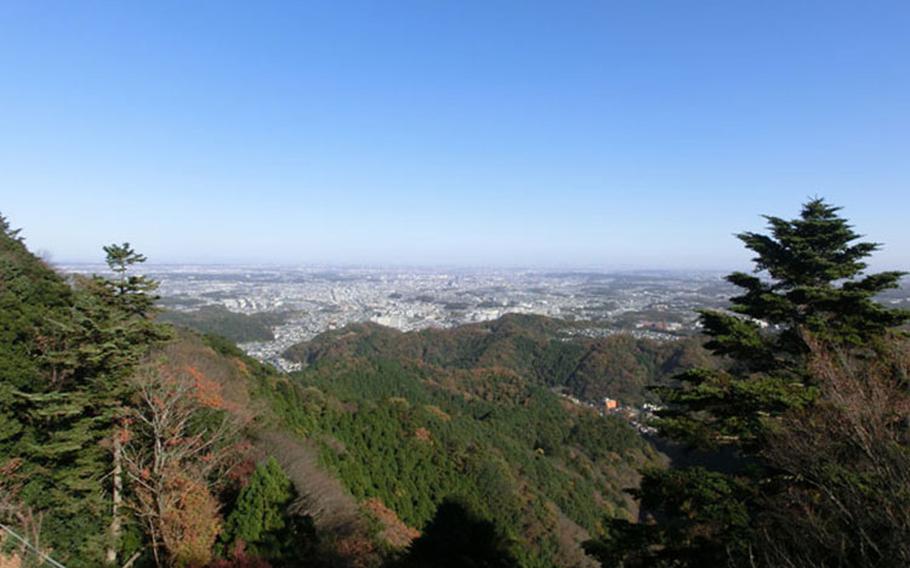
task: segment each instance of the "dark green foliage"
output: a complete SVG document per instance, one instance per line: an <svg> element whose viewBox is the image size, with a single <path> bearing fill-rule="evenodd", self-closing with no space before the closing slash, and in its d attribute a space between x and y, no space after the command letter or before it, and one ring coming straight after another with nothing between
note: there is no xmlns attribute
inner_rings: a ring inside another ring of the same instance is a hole
<svg viewBox="0 0 910 568"><path fill-rule="evenodd" d="M276 460L271 456L265 462L258 465L249 482L241 491L236 500L233 509L226 519L222 539L231 550L241 540L245 546L245 550L254 555L268 559L273 566L291 565L312 542L312 526L308 519L292 514L289 509L297 495L290 481Z"/></svg>
<svg viewBox="0 0 910 568"><path fill-rule="evenodd" d="M800 218L788 221L767 215L771 235L744 233L738 236L755 255L756 270L765 271L772 279L768 282L744 273L732 273L727 280L744 290L742 295L732 298L734 312L781 328L778 334L756 334L756 325L749 332L720 314L705 318L704 323L713 340L707 346L717 353L742 353L738 360L760 370L786 368L800 363L800 357L808 351L801 334L810 333L815 339L839 346L869 346L882 337L887 330L906 322L910 313L886 308L874 301L875 296L888 289L897 288L904 273L891 272L863 275L867 263L862 260L880 247L877 243L864 242L854 243L860 236L854 232L846 220L837 215L839 209L815 198L804 206ZM756 352L764 357L749 356L744 350Z"/></svg>
<svg viewBox="0 0 910 568"><path fill-rule="evenodd" d="M400 561L392 565L396 568L511 568L521 566L512 554L506 538L492 522L480 518L471 512L468 506L457 501L445 500L438 508L421 536L413 542L406 554Z"/></svg>
<svg viewBox="0 0 910 568"><path fill-rule="evenodd" d="M106 483L110 469L109 441L127 390L124 379L152 344L168 336L167 331L149 319L153 312L155 282L126 274L130 265L145 259L126 246L107 247L109 265L118 275L117 281L98 277L78 279L74 288L26 249L19 235L0 217L0 419L0 456L20 463L14 481L23 506L39 512L50 511L43 524L43 542L55 549L55 556L73 566L98 565L103 548L105 525L109 521L110 505L105 503Z"/></svg>
<svg viewBox="0 0 910 568"><path fill-rule="evenodd" d="M620 519L608 521L606 537L586 544L586 549L606 566L646 567L655 566L724 566L733 558L748 556L747 540L750 518L746 503L752 495L750 485L734 477L700 467L649 471L644 477L640 489L634 492L641 500L641 507L656 519L655 525L641 525ZM742 542L742 549L735 548Z"/></svg>
<svg viewBox="0 0 910 568"><path fill-rule="evenodd" d="M242 343L258 341L269 341L275 338L270 328L284 321L284 315L271 313L244 314L232 312L220 305L204 306L194 311L167 311L161 314L160 320L176 325L196 330L202 333L220 335L236 343Z"/></svg>
<svg viewBox="0 0 910 568"><path fill-rule="evenodd" d="M642 402L646 386L708 359L695 340L661 343L618 335L600 339L564 338L569 323L538 316L509 315L494 321L451 329L403 333L369 323L327 333L289 350L287 356L310 365L298 378L309 388L297 395L285 393L308 412L286 412L286 420L308 433L327 434L325 460L359 499L379 498L411 526L423 528L443 498L456 494L478 511L488 515L521 545L513 551L523 566L548 566L568 553L559 543L560 514L595 535L602 529L602 511L622 517L633 513L621 490L637 482L630 465L653 462L654 454L620 418L601 416L563 401L550 390L565 390L582 398L618 397L627 402Z"/></svg>
<svg viewBox="0 0 910 568"><path fill-rule="evenodd" d="M59 388L58 383L67 378L67 374L47 365L46 353L58 347L64 336L61 329L71 324L75 300L68 286L55 272L29 253L19 236L0 218L3 231L0 238L0 381L0 463L15 460L23 461L14 478L5 482L20 485L23 504L41 510L54 507L60 512L46 522L46 530L63 554L76 552L86 543L85 533L97 535L101 531L99 485L91 480L100 478L104 452L90 443L99 435L98 428L91 418L83 419L83 413L91 402L88 393Z"/></svg>
<svg viewBox="0 0 910 568"><path fill-rule="evenodd" d="M241 539L249 545L255 545L263 542L273 533L285 527L284 513L294 497L292 484L275 459L270 457L266 462L258 465L248 484L239 494L234 509L226 519L225 536L232 539Z"/></svg>
<svg viewBox="0 0 910 568"><path fill-rule="evenodd" d="M606 537L588 546L608 566L683 566L756 565L772 557L761 546L769 544L756 527L763 522L768 501L799 485L799 477L785 472L767 460L771 441L786 415L825 412L816 405L824 386L808 363L821 343L849 358L871 359L883 352L889 330L907 321L910 313L881 306L873 300L878 293L897 286L902 274L897 271L863 276L864 258L879 247L876 243L853 243L859 237L837 213L838 209L817 198L805 204L799 218L790 221L767 216L771 235L744 233L738 236L755 255L756 270L768 276L769 280L742 273L731 274L727 279L744 291L732 300L731 312L703 311L701 320L710 339L705 347L731 361L728 370L696 369L679 375L679 386L657 389L668 406L661 414L660 425L663 435L706 448L728 447L734 450L735 468L722 471L688 468L646 473L639 494L644 508L654 514L655 524L634 526L620 521L610 522Z"/></svg>
<svg viewBox="0 0 910 568"><path fill-rule="evenodd" d="M293 346L285 355L290 359L310 365L326 357L381 357L413 360L447 369L505 368L547 386L561 388L582 399L598 400L606 396L631 404L641 403L647 396L646 387L663 383L676 373L696 365L707 366L712 364L697 340L692 338L671 342L659 342L620 334L598 339L578 338L567 340L562 332L571 331L573 324L545 317L511 314L490 322L462 326L448 330L434 329L405 333L373 324L359 324L323 334L311 341Z"/></svg>
<svg viewBox="0 0 910 568"><path fill-rule="evenodd" d="M670 405L664 423L667 434L707 444L732 442L741 445L760 443L765 418L810 403L817 394L805 367L809 348L806 337L840 348L873 353L888 330L910 320L910 312L885 308L873 300L878 293L897 286L903 273L893 272L865 275L862 259L880 246L873 243L851 243L858 238L845 220L837 216L837 209L816 198L804 206L800 218L790 221L767 216L772 235L744 233L738 236L756 255L756 268L770 275L770 282L742 273L731 274L727 279L745 291L732 299L731 313L703 311L702 322L709 339L705 346L716 354L730 357L737 365L729 372L698 370L681 375L682 388L661 388L661 395Z"/></svg>
<svg viewBox="0 0 910 568"><path fill-rule="evenodd" d="M10 229L7 221L0 215L0 302L0 375L6 388L6 400L12 402L13 390L27 388L39 379L41 366L36 356L38 343L50 340L53 322L64 319L72 302L71 290L54 271L28 252L18 231Z"/></svg>
<svg viewBox="0 0 910 568"><path fill-rule="evenodd" d="M240 359L245 363L255 362L255 360L246 355L235 343L221 335L213 334L203 334L202 338L205 344L219 354Z"/></svg>
<svg viewBox="0 0 910 568"><path fill-rule="evenodd" d="M147 260L145 256L134 251L128 242L121 245L114 244L103 247L106 257L106 262L111 270L115 275L115 279L111 280L95 276L93 280L99 287L107 292L105 298L111 303L127 314L144 318L154 312L154 305L158 297L153 294L159 285L155 281L140 275L132 275L127 272L135 265L143 263Z"/></svg>
<svg viewBox="0 0 910 568"><path fill-rule="evenodd" d="M70 289L55 272L28 252L17 230L12 230L4 217L0 216L0 299L0 406L0 449L5 456L11 455L11 447L23 432L22 406L25 402L20 393L40 380L42 368L36 354L36 345L48 334L47 323L65 318L72 299Z"/></svg>
<svg viewBox="0 0 910 568"><path fill-rule="evenodd" d="M445 497L458 496L474 510L491 519L516 543L511 550L523 566L549 566L564 553L557 541L558 521L554 507L587 530L596 531L605 505L616 515L629 515L621 489L634 481L634 466L654 459L652 452L629 426L618 419L600 418L585 408L570 412L556 395L504 368L449 372L438 368L426 368L407 361L338 357L332 356L297 375L300 387L262 390L291 404L276 400L270 406L280 412L287 423L324 441L323 459L358 499L378 498L410 526L424 529Z"/></svg>

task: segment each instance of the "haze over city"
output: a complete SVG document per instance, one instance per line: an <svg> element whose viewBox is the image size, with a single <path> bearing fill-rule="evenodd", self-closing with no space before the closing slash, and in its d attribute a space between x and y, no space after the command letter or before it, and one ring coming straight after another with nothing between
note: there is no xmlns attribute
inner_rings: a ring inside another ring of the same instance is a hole
<svg viewBox="0 0 910 568"><path fill-rule="evenodd" d="M0 0L0 568L908 568L910 557L910 5L907 0L210 0Z"/></svg>
<svg viewBox="0 0 910 568"><path fill-rule="evenodd" d="M872 266L896 269L910 264L910 238L905 228L910 162L907 42L910 8L902 2L741 3L309 2L226 4L213 2L134 4L5 2L1 7L0 91L2 212L25 230L28 244L58 262L100 261L102 244L128 240L155 262L551 267L725 269L747 267L750 256L731 235L763 227L762 213L793 216L806 198L819 194L836 203L869 238L887 244Z"/></svg>

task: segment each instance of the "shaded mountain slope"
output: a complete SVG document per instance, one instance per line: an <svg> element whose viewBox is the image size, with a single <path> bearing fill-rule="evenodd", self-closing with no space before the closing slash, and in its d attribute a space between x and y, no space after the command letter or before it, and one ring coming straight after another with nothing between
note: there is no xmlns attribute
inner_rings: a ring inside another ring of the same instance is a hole
<svg viewBox="0 0 910 568"><path fill-rule="evenodd" d="M468 339L443 336L449 342L443 350L412 340L415 336L369 324L335 332L311 345L308 369L293 375L300 388L284 398L300 397L283 410L287 419L322 445L322 462L332 469L360 501L378 499L410 526L422 528L445 498L456 497L504 529L514 543L514 552L524 566L576 566L588 563L578 544L601 530L603 515L635 518L637 509L623 489L637 484L639 467L661 463L657 454L622 419L597 415L593 410L562 399L541 382L534 368L516 364L524 350L548 347L551 343L524 336L525 325L504 319L505 333L478 328L455 331ZM559 325L552 320L531 319L546 330ZM521 346L525 340L534 342L535 347Z"/></svg>
<svg viewBox="0 0 910 568"><path fill-rule="evenodd" d="M251 445L250 454L260 460L273 456L281 465L294 486L298 496L292 507L293 513L311 517L324 546L321 553L328 566L359 566L374 565L380 562L380 556L373 543L377 538L377 530L368 511L360 506L351 493L320 461L320 448L295 422L285 420L295 395L287 395L301 389L279 372L248 357L228 340L217 336L202 336L184 329L175 340L161 348L153 357L163 356L171 368L191 367L219 385L220 392L229 403L227 407L244 425L243 438Z"/></svg>
<svg viewBox="0 0 910 568"><path fill-rule="evenodd" d="M602 531L605 516L635 518L636 506L622 490L638 483L638 467L660 464L662 458L621 419L601 416L554 393L552 387L569 385L569 377L582 377L595 343L564 341L559 335L563 323L543 318L510 318L462 329L404 334L369 325L328 334L311 343L306 370L289 377L246 356L229 340L154 324L153 313L131 314L120 305L154 299L142 292L118 297L117 287L136 280L83 279L83 287L73 286L34 256L6 228L0 246L0 372L0 468L18 467L15 486L0 478L0 496L16 498L16 507L41 512L43 542L70 566L100 565L111 524L113 446L126 442L131 485L154 475L162 493L185 485L202 508L179 509L184 538L174 539L166 550L176 564L183 542L204 532L208 540L194 544L205 559L229 560L239 535L234 520L242 512L240 496L259 473L254 462L274 455L295 487L296 503L273 501L269 506L275 516L296 523L305 514L316 524L312 535L303 523L293 542L307 550L307 566L377 566L398 556L448 498L457 498L507 536L510 551L524 567L589 566L579 544ZM147 528L131 521L132 508L142 506L132 485L127 493L130 505L114 513L127 520L120 547L124 559L138 553L136 566L152 565ZM191 447L212 434L212 453L183 454L168 471L141 467L158 449ZM228 453L247 469L232 480L208 474L206 463ZM294 551L278 542L245 540L279 566ZM173 407L189 413L170 430L154 431L141 425L163 418ZM123 329L162 329L161 340L125 342ZM240 429L214 437L226 415ZM101 376L84 363L96 356L105 364ZM124 364L120 350L135 349L135 358ZM70 369L66 379L58 376L57 369Z"/></svg>

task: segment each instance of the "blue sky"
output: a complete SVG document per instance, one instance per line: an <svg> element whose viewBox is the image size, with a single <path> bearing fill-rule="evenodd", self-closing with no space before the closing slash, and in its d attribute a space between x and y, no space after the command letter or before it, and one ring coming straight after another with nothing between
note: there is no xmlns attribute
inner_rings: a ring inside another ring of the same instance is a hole
<svg viewBox="0 0 910 568"><path fill-rule="evenodd" d="M59 261L98 260L102 243L129 240L156 262L173 261L541 266L620 268L725 268L745 266L749 257L731 234L762 228L761 212L793 217L807 196L821 195L842 206L861 232L887 245L874 266L910 268L910 2L737 2L632 1L614 2L393 1L335 2L2 2L0 14L0 211L24 230L29 245Z"/></svg>

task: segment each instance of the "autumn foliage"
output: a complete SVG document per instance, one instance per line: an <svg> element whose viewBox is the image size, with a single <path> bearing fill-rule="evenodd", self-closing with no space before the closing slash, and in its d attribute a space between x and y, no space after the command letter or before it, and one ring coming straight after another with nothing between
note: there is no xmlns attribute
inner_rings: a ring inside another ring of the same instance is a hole
<svg viewBox="0 0 910 568"><path fill-rule="evenodd" d="M856 358L811 342L813 355L810 366L822 393L814 410L795 410L784 418L780 427L771 435L765 455L769 462L793 481L784 491L768 500L766 513L762 524L763 548L769 565L810 566L910 566L910 392L907 381L910 376L910 345L905 341L896 341L888 352L877 358Z"/></svg>
<svg viewBox="0 0 910 568"><path fill-rule="evenodd" d="M221 410L226 406L218 385L191 367L172 368L165 360L145 364L134 379L138 399L131 416L132 431L123 451L132 488L131 508L145 526L156 564L192 567L203 566L211 560L212 548L221 530L219 504L212 492L223 484L232 468L243 460L234 443L239 426L231 415Z"/></svg>
<svg viewBox="0 0 910 568"><path fill-rule="evenodd" d="M162 512L160 525L162 543L177 567L198 568L207 565L212 557L212 548L221 529L218 501L211 494L206 483L179 472L167 476L166 491L170 494L169 507Z"/></svg>
<svg viewBox="0 0 910 568"><path fill-rule="evenodd" d="M420 536L420 531L408 526L390 509L379 499L372 498L364 501L363 506L380 524L382 528L379 534L380 538L394 547L401 548L408 546L415 539Z"/></svg>

